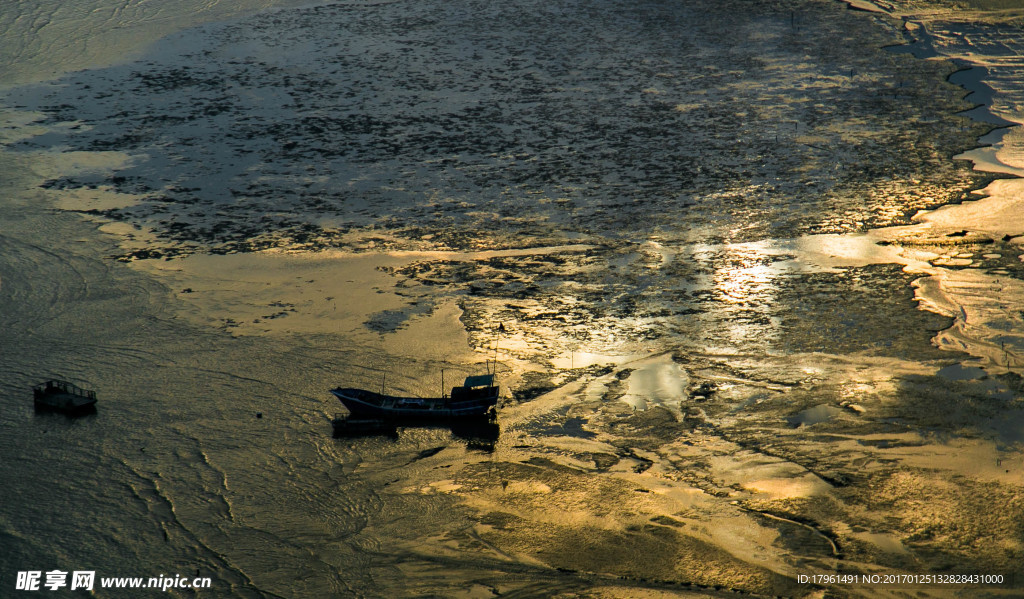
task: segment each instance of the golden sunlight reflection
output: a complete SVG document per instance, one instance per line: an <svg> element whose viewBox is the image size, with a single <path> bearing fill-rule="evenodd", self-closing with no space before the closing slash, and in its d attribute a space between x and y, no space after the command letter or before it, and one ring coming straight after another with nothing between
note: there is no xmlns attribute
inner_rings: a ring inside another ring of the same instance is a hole
<svg viewBox="0 0 1024 599"><path fill-rule="evenodd" d="M637 358L638 352L643 352L638 340L644 338L643 328L651 325L644 318L632 317L596 316L592 305L569 292L548 305L521 299L515 304L521 313L502 321L503 331L476 348L478 352L485 354L488 359L504 363L517 362L521 368L531 368L526 365L533 361L538 353L546 355L547 365L559 371L569 371L601 365L624 363Z"/></svg>
<svg viewBox="0 0 1024 599"><path fill-rule="evenodd" d="M778 295L778 278L787 272L776 252L769 251L760 244L728 244L721 247L715 254L706 256L712 269L711 287L725 305L725 341L737 343L755 338L774 338L777 321L771 316L771 307Z"/></svg>
<svg viewBox="0 0 1024 599"><path fill-rule="evenodd" d="M685 369L673 361L670 355L665 354L637 367L626 381L626 394L620 399L636 410L645 410L658 405L673 412L680 413L680 403L683 399L690 379Z"/></svg>
<svg viewBox="0 0 1024 599"><path fill-rule="evenodd" d="M764 298L766 291L773 286L773 281L777 274L770 265L743 260L744 261L716 271L714 279L716 288L722 295L723 299L734 304L744 304Z"/></svg>

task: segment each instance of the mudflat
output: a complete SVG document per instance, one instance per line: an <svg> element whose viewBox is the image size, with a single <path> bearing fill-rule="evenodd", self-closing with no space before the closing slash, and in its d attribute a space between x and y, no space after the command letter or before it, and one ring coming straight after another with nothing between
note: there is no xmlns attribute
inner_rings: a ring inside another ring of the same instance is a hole
<svg viewBox="0 0 1024 599"><path fill-rule="evenodd" d="M948 77L965 65L884 48L928 39L905 27L891 4L854 12L841 2L525 2L336 3L264 10L191 27L170 18L149 45L123 38L132 59L54 77L19 74L3 95L4 224L0 232L0 324L3 414L0 471L23 499L0 506L0 525L12 548L0 557L1 572L92 567L111 576L194 570L213 579L213 596L820 596L1019 592L1022 516L1021 319L1012 308L1024 292L1013 180L954 159L993 127L964 113L975 105ZM493 359L504 389L497 439L483 449L445 428L408 427L392 437L330 438L331 388L340 384L435 396L441 369L471 374ZM21 404L20 389L58 372L103 391L97 415L73 421L37 416ZM866 583L868 575L999 575L981 583ZM39 476L62 466L76 477Z"/></svg>

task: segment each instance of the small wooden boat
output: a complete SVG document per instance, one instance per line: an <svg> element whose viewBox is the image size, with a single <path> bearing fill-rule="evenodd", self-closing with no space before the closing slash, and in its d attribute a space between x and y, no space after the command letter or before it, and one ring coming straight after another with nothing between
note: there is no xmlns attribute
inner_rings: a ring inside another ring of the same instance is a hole
<svg viewBox="0 0 1024 599"><path fill-rule="evenodd" d="M463 385L452 389L450 396L430 398L398 397L361 389L337 387L331 391L351 413L354 417L374 419L409 419L414 420L431 419L445 419L486 416L496 405L499 395L499 388L495 383L493 374L467 376Z"/></svg>
<svg viewBox="0 0 1024 599"><path fill-rule="evenodd" d="M97 400L95 391L83 389L69 382L58 380L50 380L33 387L35 409L57 411L72 415L86 413L94 411Z"/></svg>

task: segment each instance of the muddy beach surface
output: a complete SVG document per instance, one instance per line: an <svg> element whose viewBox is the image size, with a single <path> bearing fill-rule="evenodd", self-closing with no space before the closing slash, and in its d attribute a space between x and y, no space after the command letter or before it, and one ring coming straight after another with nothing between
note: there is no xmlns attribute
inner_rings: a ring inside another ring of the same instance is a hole
<svg viewBox="0 0 1024 599"><path fill-rule="evenodd" d="M153 42L133 60L4 90L0 262L1 477L15 494L0 507L0 584L11 586L18 570L95 569L98 576L202 575L213 578L211 590L171 590L184 597L457 596L1015 596L1024 584L1024 462L1022 262L1011 169L984 173L953 157L972 149L995 123L969 118L976 103L948 78L966 65L884 48L899 43L943 45L906 21L918 5L810 2L524 2L335 3L276 10L183 30ZM441 382L481 370L493 359L504 389L496 440L442 428L405 427L392 436L331 439L332 386L386 387L393 394L436 395ZM27 387L53 375L100 391L99 413L77 421L32 413ZM800 578L821 575L998 575L1002 584L857 584ZM97 596L138 596L104 588Z"/></svg>

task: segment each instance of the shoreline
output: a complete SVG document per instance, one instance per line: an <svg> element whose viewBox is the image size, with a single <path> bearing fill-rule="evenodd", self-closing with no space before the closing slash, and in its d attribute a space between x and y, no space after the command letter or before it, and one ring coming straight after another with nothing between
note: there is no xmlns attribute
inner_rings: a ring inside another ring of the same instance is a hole
<svg viewBox="0 0 1024 599"><path fill-rule="evenodd" d="M1002 271L990 276L948 270L948 266L978 266L962 257L983 253L987 256L997 256L1004 251L1020 253L1024 246L1024 206L1020 199L1024 193L1024 167L1006 164L997 156L1005 147L1004 138L1020 131L1024 121L1009 120L993 111L997 90L985 81L990 75L983 56L972 61L962 57L944 55L936 49L928 28L907 15L902 15L903 30L910 38L899 52L913 54L917 59L944 58L959 66L946 80L965 89L965 100L975 102L975 106L957 114L994 126L978 138L976 147L952 156L951 160L971 161L975 172L982 173L978 187L971 192L974 197L916 213L912 218L914 225L871 231L881 243L904 245L911 254L930 247L934 257L942 260L943 246L959 247L941 267L936 261L929 267L911 266L912 261L904 262L907 268L926 275L914 283L916 297L923 308L954 318L953 327L936 335L935 344L971 353L976 364L995 374L1003 372L1021 373L1024 368L1024 336L1017 325L1016 353L1006 348L1012 331L997 313L1011 311L1011 306L1024 300L1022 292L999 282ZM1005 308L993 310L995 321L969 321L968 311L977 312L980 306L957 287L963 285L975 289L988 288L1001 290L990 297ZM998 240L1003 246L984 247ZM923 53L918 48L923 44L928 50ZM880 14L891 14L879 7Z"/></svg>
<svg viewBox="0 0 1024 599"><path fill-rule="evenodd" d="M544 190L540 175L585 177L591 170L529 170L529 156L473 158L481 179L510 170L527 182L493 201L483 186L417 201L415 174L351 180L357 190L384 182L399 195L365 202L373 227L345 229L344 211L334 217L334 237L287 238L286 218L260 224L262 197L272 214L311 215L320 209L265 189L204 208L202 190L142 189L182 166L138 155L173 127L136 146L100 135L105 105L80 122L83 152L98 140L119 153L94 153L96 174L24 193L24 222L1 234L47 246L4 252L2 287L16 310L0 311L9 344L20 347L5 378L5 401L15 406L28 372L63 370L103 390L98 418L68 424L12 409L0 416L0 447L24 458L0 467L21 497L45 497L52 485L34 474L76 458L85 466L60 497L104 495L78 509L29 519L6 516L29 508L9 505L0 524L14 541L4 569L96 566L145 569L179 563L213 572L218 589L259 597L337 594L483 596L509 592L624 597L661 590L798 596L878 591L797 584L802 573L992 571L1020 574L1021 398L1019 380L959 364L965 355L932 348L926 336L949 325L954 302L938 303L930 312L913 306L912 276L899 260L930 270L940 241L953 262L979 239L968 235L881 245L868 193L877 194L879 219L907 220L886 211L936 201L929 190L959 189L967 179L958 167L926 173L935 157L871 148L901 140L885 123L890 114L911 114L935 152L966 136L938 107L958 104L936 68L885 67L846 78L842 54L812 65L804 56L813 41L794 34L788 13L717 15L705 35L737 30L777 54L767 66L702 47L706 65L659 63L596 60L576 86L548 90L535 67L492 80L516 121L553 130L564 113L538 115L522 106L568 103L585 84L609 97L625 77L629 110L667 116L714 157L692 179L707 196L628 196L628 162L606 196L593 188ZM404 393L435 393L438 366L449 368L448 352L459 362L496 357L504 369L500 436L490 451L473 450L446 431L411 427L394 438L331 439L328 422L337 405L325 390L342 382L371 389L382 381ZM266 233L280 248L233 253L196 233L193 255L117 261L131 251L160 251L161 222L192 214L199 228ZM250 164L263 182L313 159L298 153L343 133L302 137L300 111L286 136L255 139L268 156ZM169 97L215 99L225 90L189 96L193 79L212 86L225 74L212 68L162 80L174 60L139 71L171 86ZM829 195L816 226L837 232L804 236L798 219L770 207L777 200ZM734 119L730 97L758 97L762 70L787 84L766 113ZM320 17L266 26L271 39L314 38ZM667 138L655 135L649 143L613 147L683 171L692 164L650 149ZM116 220L71 211L133 204L139 195L150 205ZM68 175L70 155L62 155L48 174L11 169L25 185ZM56 561L50 548L17 540L51 538L99 538L71 547ZM880 169L850 183L829 169L842 160ZM820 100L854 95L875 113L842 112ZM48 149L25 145L0 157L27 163ZM318 188L320 174L300 170L289 186ZM267 96L279 90L247 63L244 70ZM273 57L293 69L320 73L278 48ZM714 111L704 114L680 101L696 90ZM757 117L779 128L781 136L741 123ZM519 79L532 82L521 103L508 86ZM385 42L369 48L388 57L387 28L370 31ZM117 70L66 82L90 87ZM531 20L502 28L537 37ZM832 32L851 22L825 9ZM615 15L600 23L614 33L625 27ZM197 200L178 212L174 194ZM505 141L498 126L479 139ZM234 166L232 154L203 167ZM661 214L687 200L697 208ZM175 112L165 103L144 117ZM628 79L642 66L651 80ZM453 141L469 146L477 129ZM908 96L890 104L890 87ZM598 174L621 167L594 162ZM540 134L524 147L544 149Z"/></svg>

